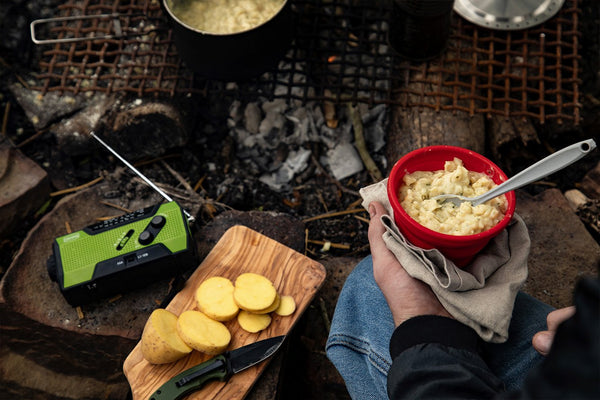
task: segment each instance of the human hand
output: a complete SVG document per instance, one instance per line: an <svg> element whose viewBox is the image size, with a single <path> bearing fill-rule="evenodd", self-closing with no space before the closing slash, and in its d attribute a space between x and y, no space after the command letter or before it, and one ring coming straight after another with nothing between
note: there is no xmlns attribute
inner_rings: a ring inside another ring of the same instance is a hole
<svg viewBox="0 0 600 400"><path fill-rule="evenodd" d="M374 279L382 291L390 308L396 326L410 318L422 315L438 315L452 318L439 301L429 286L409 275L398 261L392 252L387 248L382 236L385 231L385 227L381 221L381 216L386 214L385 208L379 202L372 202L369 206L370 221L368 235L373 262L373 269Z"/></svg>
<svg viewBox="0 0 600 400"><path fill-rule="evenodd" d="M551 311L547 317L547 321L548 331L541 331L535 334L532 340L533 347L542 355L546 356L550 349L554 339L557 328L563 322L575 314L575 306L571 306Z"/></svg>

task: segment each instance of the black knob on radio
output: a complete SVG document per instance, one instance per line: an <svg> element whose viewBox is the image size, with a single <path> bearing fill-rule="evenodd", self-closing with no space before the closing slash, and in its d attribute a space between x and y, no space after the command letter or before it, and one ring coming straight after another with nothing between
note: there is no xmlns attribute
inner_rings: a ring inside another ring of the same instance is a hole
<svg viewBox="0 0 600 400"><path fill-rule="evenodd" d="M145 245L150 244L154 239L154 235L150 232L146 230L142 232L139 237L138 240L140 244Z"/></svg>
<svg viewBox="0 0 600 400"><path fill-rule="evenodd" d="M166 218L164 216L160 215L157 215L153 217L150 223L151 226L158 229L164 226L166 222Z"/></svg>

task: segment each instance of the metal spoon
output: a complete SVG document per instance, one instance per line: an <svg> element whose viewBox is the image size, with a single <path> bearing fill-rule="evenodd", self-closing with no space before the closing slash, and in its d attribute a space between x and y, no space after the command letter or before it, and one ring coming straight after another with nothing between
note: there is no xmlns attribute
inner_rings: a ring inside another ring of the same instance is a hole
<svg viewBox="0 0 600 400"><path fill-rule="evenodd" d="M464 202L469 202L474 206L481 204L491 199L545 177L557 171L562 169L578 160L597 147L594 139L589 139L584 141L571 145L552 154L529 167L506 181L483 194L471 198L454 194L444 194L433 197L432 199L445 201L449 201L458 206Z"/></svg>

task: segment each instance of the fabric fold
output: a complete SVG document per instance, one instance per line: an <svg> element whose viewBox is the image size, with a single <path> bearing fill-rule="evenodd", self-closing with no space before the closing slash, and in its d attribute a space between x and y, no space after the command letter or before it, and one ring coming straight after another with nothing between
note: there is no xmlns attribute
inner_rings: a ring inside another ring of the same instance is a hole
<svg viewBox="0 0 600 400"><path fill-rule="evenodd" d="M402 234L395 223L387 194L387 179L361 189L360 193L363 199L362 204L366 209L373 200L382 203L389 214L381 217L386 230L383 236L385 243L405 269L409 275L429 285L447 311L456 319L475 330L480 337L487 342L500 343L506 341L515 299L518 291L527 279L527 259L530 248L529 234L522 218L516 214L507 228L489 242L487 246L466 266L460 268L436 249L423 249L413 245Z"/></svg>

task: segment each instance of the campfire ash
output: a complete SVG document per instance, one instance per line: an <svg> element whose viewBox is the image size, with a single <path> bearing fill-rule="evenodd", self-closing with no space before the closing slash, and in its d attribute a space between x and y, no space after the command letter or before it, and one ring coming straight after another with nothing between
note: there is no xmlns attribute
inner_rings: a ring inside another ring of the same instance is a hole
<svg viewBox="0 0 600 400"><path fill-rule="evenodd" d="M289 105L282 99L270 101L261 98L259 101L243 104L237 100L231 104L228 122L230 135L235 139L237 155L254 174L258 175L260 180L276 191L288 190L295 175L303 171L308 166L312 154L309 143L322 145L326 150L319 161L323 166L327 166L335 179L342 180L363 170L363 162L353 144L354 140L353 126L348 109L340 107L336 115L337 125L334 129L330 127L320 104L313 102L303 105L298 100ZM383 104L370 110L365 109L361 118L364 128L365 138L372 152L380 151L384 144L386 108Z"/></svg>
<svg viewBox="0 0 600 400"><path fill-rule="evenodd" d="M339 181L364 170L364 161L359 154L373 154L384 168L387 164L385 157L376 155L385 146L385 132L388 110L384 103L370 108L362 103L355 107L348 107L344 104L337 104L327 101L322 102L314 101L303 102L294 98L302 98L305 90L314 96L315 88L307 86L306 75L289 74L278 82L273 92L275 96L282 96L291 90L290 102L280 98L270 100L266 97L260 97L254 101L233 100L229 108L228 126L230 135L236 142L237 155L260 180L276 191L286 191L291 188L293 177L305 170L313 155L309 144L320 144L324 150L318 161L329 170L333 177ZM382 76L383 71L372 71L379 68L368 52L352 52L357 43L350 37L340 41L342 56L335 55L327 56L323 63L330 72L345 68L342 80L336 83L342 87L348 86L365 87L374 85L381 89L389 88L389 80L368 81L364 76ZM287 60L294 58L289 55L279 66L280 71L295 71ZM356 138L358 128L369 148L357 149L355 145L362 145L362 141ZM296 62L295 68L302 70L306 68L301 62ZM358 115L362 128L352 125ZM361 81L361 85L354 85L349 79ZM357 97L368 97L368 93L360 92Z"/></svg>

